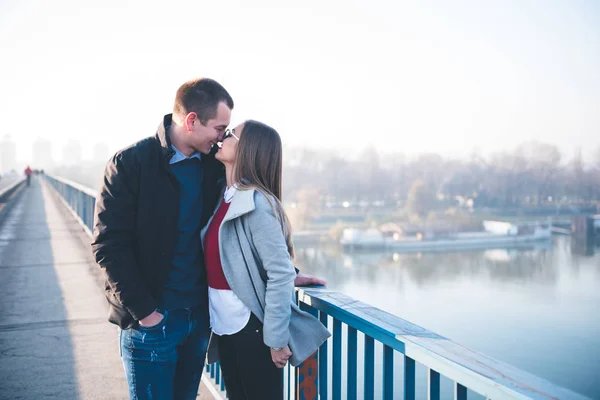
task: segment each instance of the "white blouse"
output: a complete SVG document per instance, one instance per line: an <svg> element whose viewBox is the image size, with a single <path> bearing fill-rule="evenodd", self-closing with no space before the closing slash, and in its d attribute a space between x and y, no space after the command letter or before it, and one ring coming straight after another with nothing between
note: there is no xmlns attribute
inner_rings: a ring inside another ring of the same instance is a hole
<svg viewBox="0 0 600 400"><path fill-rule="evenodd" d="M213 289L209 287L209 300L210 322L213 332L218 335L231 335L240 331L245 327L249 320L251 315L251 311L236 295L232 290ZM230 203L236 192L236 185L228 187L224 194L225 203Z"/></svg>

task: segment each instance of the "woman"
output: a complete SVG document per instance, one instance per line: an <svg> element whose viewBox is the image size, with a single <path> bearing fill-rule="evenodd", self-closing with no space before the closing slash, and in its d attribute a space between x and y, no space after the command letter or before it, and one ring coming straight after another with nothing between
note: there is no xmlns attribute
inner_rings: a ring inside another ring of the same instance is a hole
<svg viewBox="0 0 600 400"><path fill-rule="evenodd" d="M203 232L203 242L209 287L209 303L212 334L209 350L209 363L219 360L230 400L283 399L283 379L282 368L290 361L292 365L297 365L314 353L330 334L316 318L300 310L294 303L294 285L295 271L292 260L294 254L290 225L281 203L282 147L279 135L273 128L255 121L247 121L226 134L216 158L225 165L227 184L223 199Z"/></svg>

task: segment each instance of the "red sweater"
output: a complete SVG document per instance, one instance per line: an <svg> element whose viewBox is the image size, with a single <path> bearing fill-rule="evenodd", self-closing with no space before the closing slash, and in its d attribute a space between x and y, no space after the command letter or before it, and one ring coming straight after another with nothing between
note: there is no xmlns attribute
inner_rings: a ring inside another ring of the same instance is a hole
<svg viewBox="0 0 600 400"><path fill-rule="evenodd" d="M230 203L226 203L223 199L207 230L204 240L204 253L208 284L212 289L231 290L223 273L219 248L219 228L229 208Z"/></svg>

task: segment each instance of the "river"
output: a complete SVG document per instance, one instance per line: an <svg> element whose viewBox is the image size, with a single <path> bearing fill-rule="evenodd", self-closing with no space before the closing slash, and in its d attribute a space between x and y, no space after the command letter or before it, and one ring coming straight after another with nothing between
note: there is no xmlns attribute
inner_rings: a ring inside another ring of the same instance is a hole
<svg viewBox="0 0 600 400"><path fill-rule="evenodd" d="M566 236L553 237L552 245L528 249L503 249L434 253L401 254L390 252L355 253L345 252L336 246L316 245L297 245L296 265L304 272L327 279L329 289L339 291L419 325L459 343L595 399L600 399L600 248L596 248L595 254L580 254L571 248L571 238Z"/></svg>

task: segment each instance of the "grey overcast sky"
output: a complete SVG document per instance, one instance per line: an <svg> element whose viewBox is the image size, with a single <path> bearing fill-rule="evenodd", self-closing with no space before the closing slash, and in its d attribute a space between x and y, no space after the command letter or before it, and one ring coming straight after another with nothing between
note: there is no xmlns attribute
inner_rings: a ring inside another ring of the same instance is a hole
<svg viewBox="0 0 600 400"><path fill-rule="evenodd" d="M244 1L145 1L3 0L0 4L0 116L2 120L0 135L10 134L18 143L18 159L28 160L33 142L39 138L52 140L55 158L60 159L61 148L72 138L81 141L88 157L94 144L103 140L112 151L153 133L163 114L170 112L175 91L184 80L202 75L219 80L236 100L233 123L252 117L274 126L289 145L360 150L372 144L381 152L399 151L410 155L427 151L462 157L477 148L486 153L513 148L522 141L535 140L556 144L569 158L579 146L587 157L600 145L600 2L579 0L415 1L384 0L287 2L266 0Z"/></svg>

